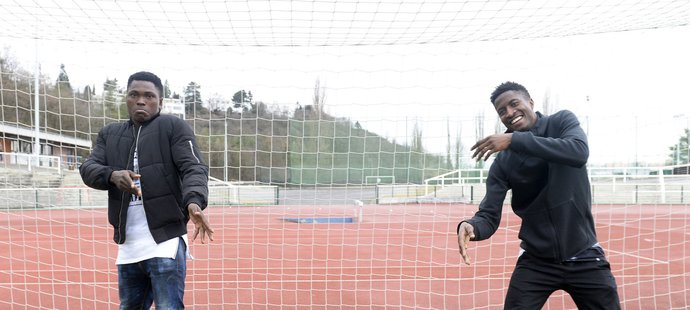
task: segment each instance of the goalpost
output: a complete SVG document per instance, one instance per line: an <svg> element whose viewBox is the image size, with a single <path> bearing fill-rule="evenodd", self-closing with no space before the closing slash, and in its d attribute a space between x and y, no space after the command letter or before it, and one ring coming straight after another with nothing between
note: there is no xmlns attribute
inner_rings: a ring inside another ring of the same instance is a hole
<svg viewBox="0 0 690 310"><path fill-rule="evenodd" d="M365 179L365 183L366 185L391 184L395 184L395 176L391 175L387 176L366 176Z"/></svg>
<svg viewBox="0 0 690 310"><path fill-rule="evenodd" d="M650 137L645 134L653 128L671 124L681 134L690 115L640 118L601 108L604 103L590 95L602 65L616 72L629 66L628 58L660 60L654 67L682 71L685 58L670 65L660 61L675 55L635 54L640 42L654 41L658 50L683 52L690 3L675 0L550 2L546 1L248 1L136 0L119 2L77 0L64 2L16 1L0 7L0 219L0 308L75 309L116 308L119 304L115 263L117 251L107 219L107 192L84 188L77 170L103 126L128 119L123 93L128 75L143 69L158 74L164 81L164 112L180 116L192 127L211 176L208 216L215 232L213 243L190 245L185 302L190 309L500 309L519 248L519 219L505 206L502 225L490 240L471 244L472 266L461 265L455 232L458 222L476 212L490 163L475 163L469 149L479 138L503 131L488 100L492 87L508 78L527 84L539 111L544 100L574 111L589 134L593 171L607 174L593 177L593 197L601 201L593 206L598 235L609 256L624 308L682 308L690 304L690 244L687 229L690 218L690 183L683 163L667 171L648 171L666 158L667 146L656 147L666 134ZM545 309L576 308L568 296L559 291L551 297ZM47 165L27 169L28 160L16 160L33 155L51 159ZM674 158L678 163L689 158L676 138ZM676 85L661 73L648 88L662 84ZM660 32L676 39L671 44L660 40ZM600 129L615 123L615 130Z"/></svg>

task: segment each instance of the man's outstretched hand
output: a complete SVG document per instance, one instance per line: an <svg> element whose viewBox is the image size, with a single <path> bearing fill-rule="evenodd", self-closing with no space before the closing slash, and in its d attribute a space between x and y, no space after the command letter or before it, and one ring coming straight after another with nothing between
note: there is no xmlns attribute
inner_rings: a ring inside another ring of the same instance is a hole
<svg viewBox="0 0 690 310"><path fill-rule="evenodd" d="M465 264L470 265L470 259L467 250L468 250L468 246L471 240L475 238L474 232L473 231L474 229L472 225L466 222L461 222L458 232L458 236L459 252Z"/></svg>
<svg viewBox="0 0 690 310"><path fill-rule="evenodd" d="M206 235L210 241L213 241L213 234L214 232L209 223L208 220L202 211L200 206L195 203L191 203L188 205L188 209L189 215L191 220L195 226L194 232L192 238L192 243L199 235L201 240L202 244L206 243Z"/></svg>
<svg viewBox="0 0 690 310"><path fill-rule="evenodd" d="M471 147L471 151L474 151L472 158L475 158L477 161L482 160L486 161L493 154L508 149L512 141L512 133L505 133L503 134L497 134L491 135L485 138L478 141Z"/></svg>

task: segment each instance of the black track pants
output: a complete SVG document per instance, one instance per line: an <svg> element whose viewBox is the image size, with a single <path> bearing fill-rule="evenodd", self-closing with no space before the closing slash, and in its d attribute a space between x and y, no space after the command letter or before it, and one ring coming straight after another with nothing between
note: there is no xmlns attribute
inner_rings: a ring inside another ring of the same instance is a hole
<svg viewBox="0 0 690 310"><path fill-rule="evenodd" d="M617 309L621 308L615 280L611 272L609 263L604 259L576 262L556 263L539 259L524 252L518 259L515 269L512 275L505 302L505 309L541 309L553 292L560 289L566 291L573 299L579 309Z"/></svg>

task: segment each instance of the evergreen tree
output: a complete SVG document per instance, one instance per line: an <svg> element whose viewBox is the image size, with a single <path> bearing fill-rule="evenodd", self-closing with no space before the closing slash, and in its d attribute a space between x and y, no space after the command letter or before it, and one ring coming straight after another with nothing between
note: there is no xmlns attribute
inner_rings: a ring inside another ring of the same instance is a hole
<svg viewBox="0 0 690 310"><path fill-rule="evenodd" d="M253 96L251 91L246 92L245 90L240 90L235 93L232 98L233 105L232 106L233 110L239 111L246 112L253 110L254 106L253 101Z"/></svg>
<svg viewBox="0 0 690 310"><path fill-rule="evenodd" d="M186 110L189 112L193 111L194 105L202 102L201 98L200 87L197 83L192 81L186 87L184 91L184 99Z"/></svg>
<svg viewBox="0 0 690 310"><path fill-rule="evenodd" d="M71 94L72 92L72 88L70 83L68 74L66 73L65 66L66 65L62 64L60 66L60 72L57 79L57 88L62 92L60 93L65 92Z"/></svg>
<svg viewBox="0 0 690 310"><path fill-rule="evenodd" d="M677 165L686 164L690 163L689 161L690 151L689 145L690 133L690 129L685 129L684 135L680 137L677 143L669 147L670 152L669 157L671 165Z"/></svg>
<svg viewBox="0 0 690 310"><path fill-rule="evenodd" d="M204 110L202 103L202 98L200 90L201 86L192 80L186 87L184 91L185 112L189 114L195 115Z"/></svg>
<svg viewBox="0 0 690 310"><path fill-rule="evenodd" d="M86 85L84 88L81 98L88 101L93 95L93 90L90 85Z"/></svg>
<svg viewBox="0 0 690 310"><path fill-rule="evenodd" d="M164 86L164 91L163 98L171 98L171 91L170 89L168 80L166 79L163 86Z"/></svg>
<svg viewBox="0 0 690 310"><path fill-rule="evenodd" d="M118 90L118 83L117 79L110 79L106 78L106 80L103 85L104 92L103 97L104 106L106 111L106 116L113 117L111 118L119 119L118 103L120 102L119 97L121 97Z"/></svg>

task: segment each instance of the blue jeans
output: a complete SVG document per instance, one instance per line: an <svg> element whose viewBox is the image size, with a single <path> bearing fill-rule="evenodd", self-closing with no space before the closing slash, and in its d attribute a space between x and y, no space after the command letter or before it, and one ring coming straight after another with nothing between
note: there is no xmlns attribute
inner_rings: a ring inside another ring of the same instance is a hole
<svg viewBox="0 0 690 310"><path fill-rule="evenodd" d="M157 309L180 309L184 308L183 299L185 284L186 270L186 246L182 238L179 238L179 244L176 259L164 258L153 258L136 263L129 264L117 265L118 271L120 305L120 309L149 309L154 301Z"/></svg>

